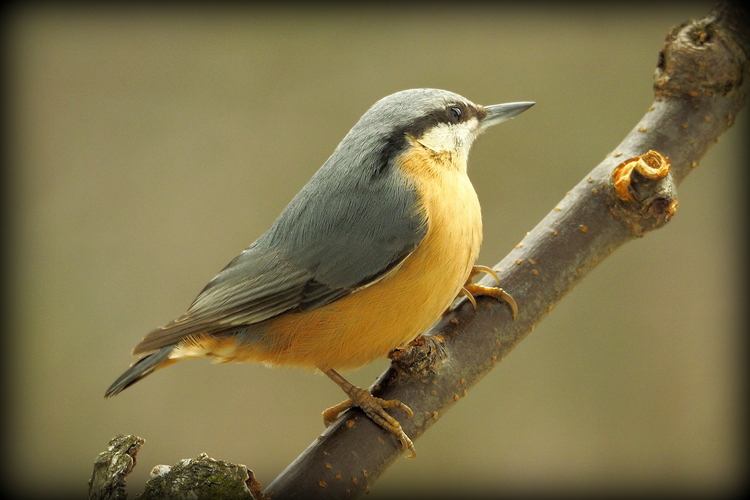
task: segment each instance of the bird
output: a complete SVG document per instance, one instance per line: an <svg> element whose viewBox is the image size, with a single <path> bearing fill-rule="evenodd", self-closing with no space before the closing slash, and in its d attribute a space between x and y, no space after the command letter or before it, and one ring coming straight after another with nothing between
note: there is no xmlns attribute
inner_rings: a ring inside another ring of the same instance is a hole
<svg viewBox="0 0 750 500"><path fill-rule="evenodd" d="M465 296L476 306L474 295L491 295L509 304L514 319L518 309L513 297L499 287L472 284L472 277L483 271L498 277L491 268L475 265L482 241L482 221L480 203L467 173L468 154L476 138L489 127L508 120L532 107L534 101L481 106L451 91L419 88L400 91L380 99L361 116L330 156L274 221L271 227L220 271L201 291L183 315L147 334L131 353L141 356L106 390L105 397L110 398L146 376L180 360L207 357L217 362L259 362L273 366L294 366L320 371L340 386L349 399L322 412L326 427L348 409L355 406L400 441L402 451L416 457L415 447L398 422L385 408L401 409L411 418L414 412L402 401L381 399L347 381L339 372L361 367L418 337L447 312L458 297Z"/></svg>

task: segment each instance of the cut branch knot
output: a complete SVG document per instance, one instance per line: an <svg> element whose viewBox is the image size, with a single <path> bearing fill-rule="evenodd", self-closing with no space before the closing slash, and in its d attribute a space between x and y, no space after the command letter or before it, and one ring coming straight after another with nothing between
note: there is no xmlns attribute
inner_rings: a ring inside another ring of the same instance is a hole
<svg viewBox="0 0 750 500"><path fill-rule="evenodd" d="M445 359L447 355L445 347L445 342L442 335L421 335L405 346L396 348L389 353L388 357L394 361L394 367L402 374L410 373L419 377L426 377L436 373L437 366Z"/></svg>
<svg viewBox="0 0 750 500"><path fill-rule="evenodd" d="M650 150L642 155L624 161L613 170L612 181L616 198L614 205L614 213L618 219L623 220L635 234L642 235L645 231L660 227L667 223L676 212L678 205L676 197L676 186L670 174L670 163L668 159L656 151Z"/></svg>
<svg viewBox="0 0 750 500"><path fill-rule="evenodd" d="M743 74L748 71L746 54L743 46L747 41L747 34L724 29L727 19L736 19L742 16L743 9L734 3L725 2L708 16L700 20L690 21L672 29L667 36L659 56L655 74L654 88L656 96L695 98L699 96L727 95L743 83Z"/></svg>

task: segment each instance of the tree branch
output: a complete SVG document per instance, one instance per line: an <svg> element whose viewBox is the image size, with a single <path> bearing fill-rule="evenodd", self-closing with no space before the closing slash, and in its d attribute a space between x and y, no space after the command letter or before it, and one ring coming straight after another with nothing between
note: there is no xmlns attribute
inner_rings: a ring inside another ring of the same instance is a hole
<svg viewBox="0 0 750 500"><path fill-rule="evenodd" d="M394 354L394 363L371 388L380 398L401 400L415 411L414 419L401 421L406 433L415 441L519 343L551 311L555 304L617 247L664 225L677 210L676 186L686 177L713 143L731 126L747 97L750 84L747 14L736 4L721 3L704 19L691 21L671 30L659 55L654 84L655 100L642 119L603 162L599 164L495 267L504 289L511 293L519 305L519 317L513 322L507 305L481 297L476 312L466 300L430 330L429 336ZM356 410L350 410L327 430L265 489L274 499L352 497L363 494L401 453L397 441Z"/></svg>

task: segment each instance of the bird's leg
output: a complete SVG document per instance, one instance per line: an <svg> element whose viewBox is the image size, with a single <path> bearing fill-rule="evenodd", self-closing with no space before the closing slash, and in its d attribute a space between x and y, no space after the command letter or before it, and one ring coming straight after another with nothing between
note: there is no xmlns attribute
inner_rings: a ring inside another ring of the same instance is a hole
<svg viewBox="0 0 750 500"><path fill-rule="evenodd" d="M405 404L397 400L383 400L372 395L369 391L355 386L333 369L322 371L341 387L350 399L323 411L323 417L326 428L337 419L341 413L352 407L358 407L375 423L398 438L401 444L402 451L410 450L409 458L416 458L416 451L412 442L404 432L399 422L386 412L384 408L399 408L405 411L409 418L413 418L413 411Z"/></svg>
<svg viewBox="0 0 750 500"><path fill-rule="evenodd" d="M486 266L478 266L474 265L467 280L460 293L468 298L475 308L477 307L475 297L483 295L493 297L498 300L506 302L510 307L512 311L512 316L514 320L518 317L518 307L513 297L498 286L485 286L472 283L472 279L481 272L484 272L491 275L499 286L499 280L497 274L490 268Z"/></svg>

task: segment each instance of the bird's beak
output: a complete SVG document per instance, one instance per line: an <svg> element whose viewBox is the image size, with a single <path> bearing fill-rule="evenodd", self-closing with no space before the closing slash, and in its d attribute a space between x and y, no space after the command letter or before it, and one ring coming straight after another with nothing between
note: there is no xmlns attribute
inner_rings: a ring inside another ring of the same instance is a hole
<svg viewBox="0 0 750 500"><path fill-rule="evenodd" d="M516 102L512 103L509 103L485 106L485 110L489 113L481 120L481 127L486 128L510 119L525 111L535 104L535 102Z"/></svg>

